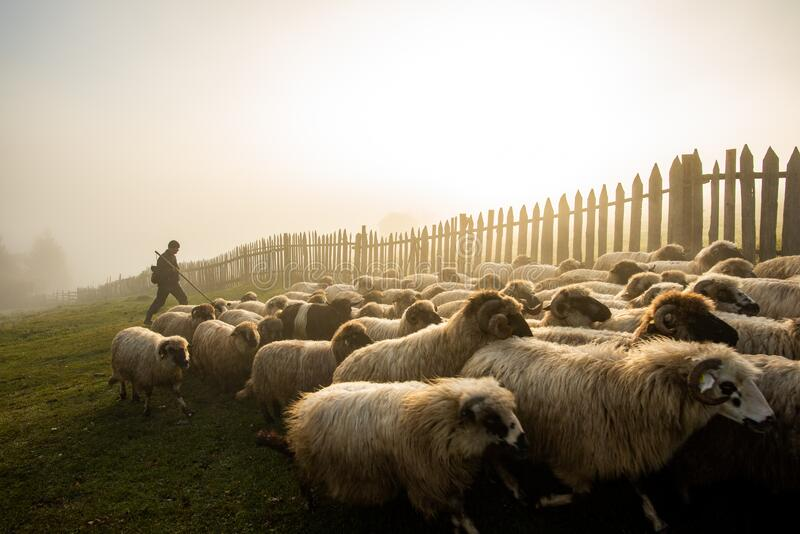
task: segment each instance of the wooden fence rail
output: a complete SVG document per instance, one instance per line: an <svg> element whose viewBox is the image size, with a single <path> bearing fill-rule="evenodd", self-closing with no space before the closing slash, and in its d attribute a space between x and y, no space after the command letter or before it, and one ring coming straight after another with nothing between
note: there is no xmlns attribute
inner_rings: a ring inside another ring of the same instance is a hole
<svg viewBox="0 0 800 534"><path fill-rule="evenodd" d="M769 147L757 172L751 151L746 144L739 154L737 169L737 149L727 150L723 170L717 161L707 174L697 151L674 158L668 173L669 187L664 189L659 165L654 165L647 181L647 192L640 176L636 175L627 191L620 182L615 186L611 200L606 185L585 195L576 191L571 207L566 193L559 198L556 212L551 198L534 204L530 212L525 205L515 211L512 207L489 210L474 217L463 214L432 225L383 236L363 225L355 235L344 229L325 234L315 232L276 235L239 246L212 259L181 263L182 272L201 288L212 289L241 283L263 288L272 284L284 285L334 272L346 280L361 274L392 271L401 276L414 272L437 272L448 265L469 273L482 261L511 263L515 256L524 255L539 263L558 263L571 256L591 266L596 258L608 251L652 251L669 242L681 243L691 256L708 243L721 237L736 242L750 261L800 253L800 187L800 152L795 148L782 172L777 154ZM136 276L109 281L99 287L78 289L78 299L107 298L145 292L149 286L149 269Z"/></svg>

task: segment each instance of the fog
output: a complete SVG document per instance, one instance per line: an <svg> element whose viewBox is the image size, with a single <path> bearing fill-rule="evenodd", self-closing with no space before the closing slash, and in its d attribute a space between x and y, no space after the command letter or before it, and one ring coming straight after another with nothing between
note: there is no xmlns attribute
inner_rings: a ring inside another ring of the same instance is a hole
<svg viewBox="0 0 800 534"><path fill-rule="evenodd" d="M431 224L454 214L533 202L647 174L657 161L664 172L675 155L698 149L707 170L731 148L749 144L758 162L770 144L784 161L800 139L798 1L638 2L352 2L52 1L6 0L0 4L0 236L8 274L44 290L101 283L109 277L136 274L154 262L153 249L163 250L170 238L181 241L180 260L208 258L243 242L280 232L369 227L391 232L413 224ZM50 236L65 256L34 276L26 262L41 236Z"/></svg>

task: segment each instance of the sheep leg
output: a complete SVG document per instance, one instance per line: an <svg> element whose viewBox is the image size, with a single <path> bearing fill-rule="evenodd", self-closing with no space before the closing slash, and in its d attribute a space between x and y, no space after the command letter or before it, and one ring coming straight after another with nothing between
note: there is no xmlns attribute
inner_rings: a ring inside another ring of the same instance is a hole
<svg viewBox="0 0 800 534"><path fill-rule="evenodd" d="M172 389L176 396L178 402L181 407L182 411L187 417L192 417L193 413L188 407L181 394L180 390L181 384L174 384Z"/></svg>
<svg viewBox="0 0 800 534"><path fill-rule="evenodd" d="M127 392L126 385L125 381L121 381L120 384L120 389L119 400L122 401L126 399L127 397Z"/></svg>
<svg viewBox="0 0 800 534"><path fill-rule="evenodd" d="M132 394L131 401L134 402L140 402L141 399L136 385L135 383L131 382L131 386Z"/></svg>
<svg viewBox="0 0 800 534"><path fill-rule="evenodd" d="M460 534L462 531L467 534L479 534L479 532L470 518L465 514L462 496L450 498L451 518L451 522L454 528L454 534Z"/></svg>
<svg viewBox="0 0 800 534"><path fill-rule="evenodd" d="M150 405L150 401L152 393L152 387L148 388L144 388L143 391L145 398L144 405L144 409L143 416L150 416L151 412Z"/></svg>
<svg viewBox="0 0 800 534"><path fill-rule="evenodd" d="M632 481L631 483L634 489L639 496L642 502L642 511L651 523L655 532L660 532L667 528L667 523L662 520L658 515L652 502L645 492L639 481Z"/></svg>

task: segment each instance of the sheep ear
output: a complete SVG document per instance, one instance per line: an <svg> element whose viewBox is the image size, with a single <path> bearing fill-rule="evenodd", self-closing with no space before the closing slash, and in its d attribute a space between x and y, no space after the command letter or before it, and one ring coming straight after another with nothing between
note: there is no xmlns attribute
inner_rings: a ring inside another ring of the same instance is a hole
<svg viewBox="0 0 800 534"><path fill-rule="evenodd" d="M158 353L161 357L162 359L167 357L168 353L167 354L168 342L169 341L165 340L159 343L158 348Z"/></svg>
<svg viewBox="0 0 800 534"><path fill-rule="evenodd" d="M477 420L477 413L480 407L479 405L486 399L481 394L480 396L468 397L462 403L460 410L460 417L464 420L469 421L473 421Z"/></svg>

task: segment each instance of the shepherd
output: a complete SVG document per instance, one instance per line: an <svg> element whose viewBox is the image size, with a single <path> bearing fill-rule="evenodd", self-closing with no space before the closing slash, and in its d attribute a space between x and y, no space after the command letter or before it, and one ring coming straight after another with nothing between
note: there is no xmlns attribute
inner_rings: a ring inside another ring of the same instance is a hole
<svg viewBox="0 0 800 534"><path fill-rule="evenodd" d="M158 286L157 294L147 312L144 325L149 327L152 323L152 316L160 309L164 306L169 294L172 294L180 304L188 304L188 299L179 282L180 276L176 255L179 251L180 245L176 240L171 240L166 251L159 255L156 266L151 267L153 273L150 280Z"/></svg>

